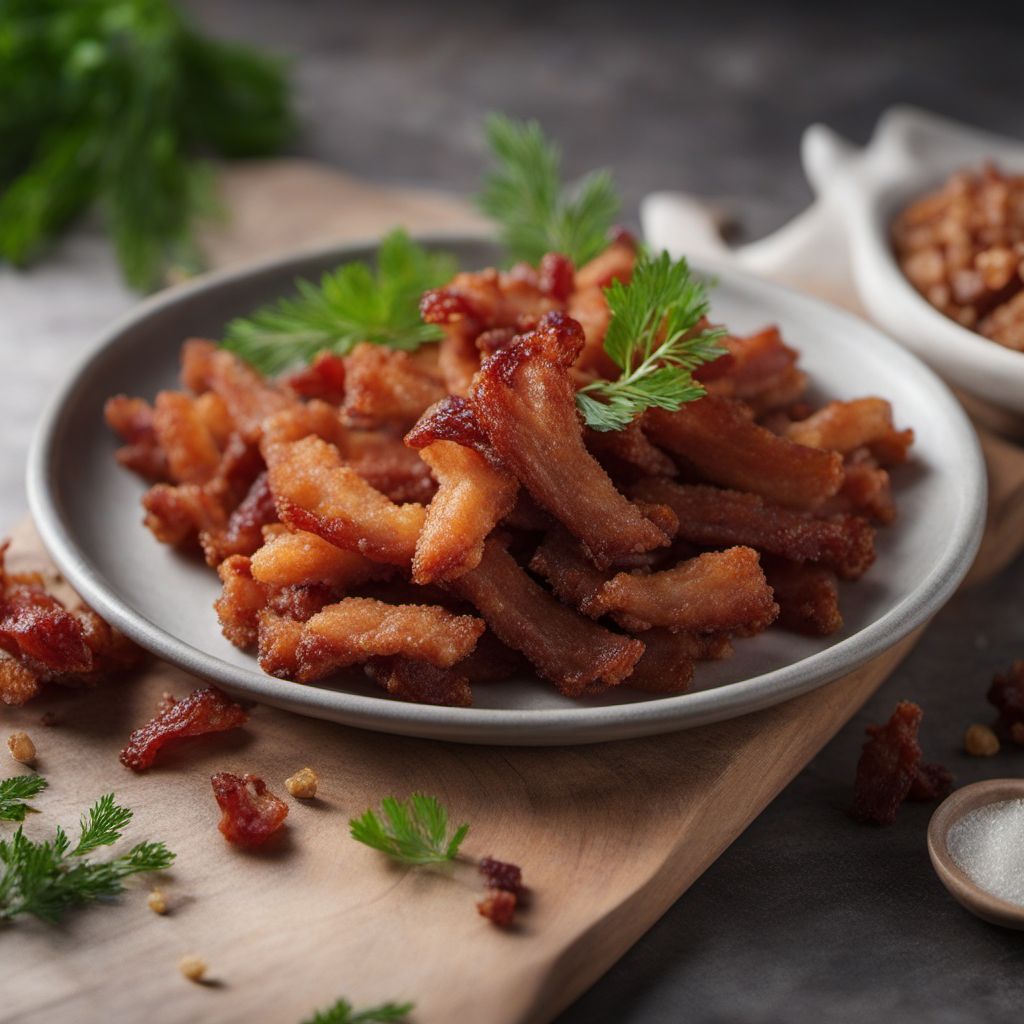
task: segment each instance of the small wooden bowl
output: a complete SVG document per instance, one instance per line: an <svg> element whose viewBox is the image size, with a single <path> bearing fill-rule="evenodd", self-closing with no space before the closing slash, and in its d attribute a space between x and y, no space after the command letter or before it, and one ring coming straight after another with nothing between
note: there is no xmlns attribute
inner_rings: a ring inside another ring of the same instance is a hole
<svg viewBox="0 0 1024 1024"><path fill-rule="evenodd" d="M948 837L951 827L967 813L989 804L1024 798L1024 779L992 779L969 785L954 792L937 808L930 821L928 829L928 849L933 866L941 881L954 898L968 910L989 923L1008 928L1024 930L1024 906L1005 901L980 888L953 860L948 847Z"/></svg>

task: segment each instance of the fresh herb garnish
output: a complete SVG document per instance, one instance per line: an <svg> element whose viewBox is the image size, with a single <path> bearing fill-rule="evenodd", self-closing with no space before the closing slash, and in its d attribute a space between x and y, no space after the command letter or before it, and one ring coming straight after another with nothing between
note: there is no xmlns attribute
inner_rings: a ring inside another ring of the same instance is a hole
<svg viewBox="0 0 1024 1024"><path fill-rule="evenodd" d="M420 865L453 861L469 829L469 824L460 824L453 834L449 834L448 813L435 797L414 793L404 802L390 796L381 801L381 816L370 808L360 818L350 820L350 833L354 839L382 852L403 864Z"/></svg>
<svg viewBox="0 0 1024 1024"><path fill-rule="evenodd" d="M342 998L326 1010L316 1012L313 1017L306 1020L302 1024L371 1024L371 1022L400 1022L405 1020L414 1007L413 1002L399 1004L390 1002L361 1010L355 1011L351 1003Z"/></svg>
<svg viewBox="0 0 1024 1024"><path fill-rule="evenodd" d="M46 922L55 923L69 910L84 903L111 898L123 890L123 879L134 874L163 870L173 862L174 856L163 843L139 843L126 854L108 861L96 862L86 859L87 855L100 847L116 843L133 816L131 811L114 803L113 793L100 798L81 820L79 839L74 848L64 830L58 826L54 840L37 843L27 838L20 826L10 840L0 841L0 922L8 921L22 914L30 914Z"/></svg>
<svg viewBox="0 0 1024 1024"><path fill-rule="evenodd" d="M599 431L622 430L644 409L656 407L672 411L705 395L705 389L691 378L692 370L725 354L717 342L725 333L723 329L697 328L709 309L705 286L692 276L685 258L674 263L664 251L657 258L639 257L629 284L613 281L604 291L612 316L604 343L605 351L623 372L616 380L596 380L577 392L577 404L587 425Z"/></svg>
<svg viewBox="0 0 1024 1024"><path fill-rule="evenodd" d="M265 373L276 373L297 362L310 360L317 352L327 349L344 355L362 340L396 349L413 350L423 343L438 340L443 334L438 326L421 322L418 301L425 290L444 284L456 272L456 262L450 254L426 249L412 241L404 230L395 230L382 240L378 251L376 276L363 261L350 262L323 276L318 286L304 279L296 282L298 298L287 298L230 323L224 345Z"/></svg>
<svg viewBox="0 0 1024 1024"><path fill-rule="evenodd" d="M26 802L39 794L48 784L44 778L38 775L27 774L12 777L0 781L0 820L14 821L19 822L25 820L26 812L32 809Z"/></svg>
<svg viewBox="0 0 1024 1024"><path fill-rule="evenodd" d="M561 154L557 145L546 139L537 121L518 122L493 113L486 120L487 137L498 166L486 179L477 201L481 209L501 225L501 240L513 258L535 263L546 253L554 251L567 255L578 267L607 248L610 230L619 211L620 201L611 175L603 170L588 174L571 189L564 187L560 176Z"/></svg>
<svg viewBox="0 0 1024 1024"><path fill-rule="evenodd" d="M210 175L195 157L199 152L241 157L278 151L292 129L288 91L281 63L250 49L201 37L169 0L4 0L0 19L0 258L21 266L80 214L98 203L114 241L125 279L136 288L154 287L167 264L192 266L197 260L192 234L193 219L211 208Z"/></svg>

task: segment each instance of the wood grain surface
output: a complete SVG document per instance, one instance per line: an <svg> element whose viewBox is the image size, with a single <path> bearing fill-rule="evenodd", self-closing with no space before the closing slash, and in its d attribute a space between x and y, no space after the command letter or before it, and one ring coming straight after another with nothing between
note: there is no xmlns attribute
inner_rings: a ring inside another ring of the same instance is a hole
<svg viewBox="0 0 1024 1024"><path fill-rule="evenodd" d="M298 1022L343 994L358 1004L410 998L418 1004L412 1019L421 1024L536 1024L550 1020L596 979L665 911L852 715L913 646L917 633L859 672L787 704L725 723L653 739L564 749L482 748L381 736L257 706L245 731L184 744L142 777L121 768L116 756L131 728L149 718L164 690L183 695L197 680L157 662L133 678L92 691L53 693L21 710L0 709L3 727L28 729L40 750L38 767L52 783L27 826L35 837L74 821L87 802L110 789L137 812L128 840L164 838L179 855L174 867L160 883L172 905L166 918L151 914L138 884L114 908L85 910L59 929L26 922L0 933L0 1021ZM206 251L217 265L255 258L298 245L366 237L402 222L412 230L479 227L478 217L453 198L366 186L311 164L286 162L233 169L224 179L225 205L237 215L205 236ZM521 863L534 899L515 932L500 933L475 913L481 882L468 861L448 873L399 869L347 838L347 820L390 794L403 796L418 789L435 794L473 827L463 849L469 858L487 854ZM258 772L282 796L284 777L308 763L322 776L321 796L310 804L291 800L287 831L271 847L241 854L222 840L208 778L214 770ZM40 565L47 559L28 525L16 535L11 566ZM1011 446L989 463L1008 468L1006 496L1016 501L1024 456ZM209 962L209 984L193 985L179 975L176 961L191 952ZM47 710L59 718L52 728L39 723Z"/></svg>
<svg viewBox="0 0 1024 1024"><path fill-rule="evenodd" d="M912 635L862 671L782 706L717 725L644 740L571 748L484 748L383 736L256 706L244 731L182 743L142 776L121 767L116 757L130 729L151 717L163 692L185 695L197 680L159 661L132 679L89 691L56 692L21 709L3 711L4 727L29 731L39 751L38 768L51 781L27 827L35 837L74 823L86 803L110 790L137 813L126 842L163 838L179 856L172 870L156 882L169 898L170 914L160 918L145 906L145 884L133 886L116 907L85 909L59 928L20 922L1 935L3 989L0 1020L24 1022L297 1022L342 994L360 1004L406 998L416 1001L415 1022L506 1024L549 1021L609 967L716 858L873 692L915 642ZM516 931L502 933L476 913L482 882L469 862L449 873L402 869L347 837L347 820L391 793L402 797L417 789L435 794L472 827L463 849L467 856L492 855L520 863L533 898ZM310 803L291 800L285 833L260 852L239 852L222 839L208 777L215 771L256 772L284 797L283 779L306 764L321 777L320 796ZM15 536L12 570L40 566L46 557L29 526ZM183 980L176 963L190 953L209 963L209 984L198 986ZM59 719L52 727L39 724L47 710Z"/></svg>

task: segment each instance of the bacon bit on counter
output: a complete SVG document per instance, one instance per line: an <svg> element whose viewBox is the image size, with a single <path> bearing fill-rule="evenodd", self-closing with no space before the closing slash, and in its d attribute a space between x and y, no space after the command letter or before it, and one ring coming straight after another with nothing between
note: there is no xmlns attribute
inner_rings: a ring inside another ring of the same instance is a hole
<svg viewBox="0 0 1024 1024"><path fill-rule="evenodd" d="M899 808L905 799L926 800L935 799L949 791L952 781L950 773L941 765L921 763L922 752L917 740L918 729L923 715L921 708L912 702L903 701L898 704L892 716L884 726L870 725L866 730L868 737L858 762L851 813L857 820L890 825L895 819Z"/></svg>
<svg viewBox="0 0 1024 1024"><path fill-rule="evenodd" d="M488 918L491 922L500 927L509 927L513 925L517 902L517 897L515 893L500 889L490 889L482 900L477 903L477 908L480 915Z"/></svg>
<svg viewBox="0 0 1024 1024"><path fill-rule="evenodd" d="M506 891L517 895L523 891L521 868L514 864L499 861L485 856L479 863L479 871L485 876L487 888Z"/></svg>
<svg viewBox="0 0 1024 1024"><path fill-rule="evenodd" d="M986 698L999 712L994 728L997 735L1008 738L1015 743L1024 744L1024 660L1015 660L1005 673L995 673Z"/></svg>
<svg viewBox="0 0 1024 1024"><path fill-rule="evenodd" d="M159 714L149 722L132 732L120 756L121 763L136 772L142 772L152 765L158 752L168 741L230 730L244 724L248 718L247 712L214 686L195 690L179 702L165 695L161 700Z"/></svg>
<svg viewBox="0 0 1024 1024"><path fill-rule="evenodd" d="M240 776L222 772L211 776L211 782L216 800L223 813L218 828L229 842L245 847L259 846L280 828L288 813L288 805L268 791L264 782L260 777L250 774Z"/></svg>
<svg viewBox="0 0 1024 1024"><path fill-rule="evenodd" d="M147 898L147 905L152 912L161 915L165 915L168 911L168 906L165 894L160 889L154 889L149 894Z"/></svg>

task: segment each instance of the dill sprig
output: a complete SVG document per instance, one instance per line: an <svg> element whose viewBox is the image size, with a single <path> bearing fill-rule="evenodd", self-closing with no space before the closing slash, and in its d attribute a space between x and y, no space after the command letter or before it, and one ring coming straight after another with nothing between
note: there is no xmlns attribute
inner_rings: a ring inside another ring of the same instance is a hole
<svg viewBox="0 0 1024 1024"><path fill-rule="evenodd" d="M691 378L692 370L725 354L718 341L725 333L723 329L698 328L709 308L705 286L692 276L685 258L673 263L666 251L655 257L640 257L628 285L614 280L604 291L612 316L604 343L606 353L623 372L616 380L596 380L577 392L577 404L587 425L599 431L623 430L644 409L656 407L672 411L705 395L705 389Z"/></svg>
<svg viewBox="0 0 1024 1024"><path fill-rule="evenodd" d="M364 261L351 261L324 275L318 285L301 279L296 282L297 297L285 299L229 323L224 345L265 373L276 373L297 362L307 361L323 349L345 354L362 340L396 349L412 350L424 343L438 340L442 333L438 326L421 322L418 303L423 292L447 282L457 270L454 258L445 252L427 249L414 242L403 229L389 233L378 246L376 275Z"/></svg>
<svg viewBox="0 0 1024 1024"><path fill-rule="evenodd" d="M123 880L133 874L163 870L173 862L174 856L162 842L136 844L128 853L106 861L96 862L85 858L92 852L119 840L132 817L131 811L114 803L113 793L99 799L81 820L78 840L74 847L64 829L58 826L53 840L34 842L24 835L23 827L19 827L10 840L0 841L0 922L9 921L22 914L30 914L46 922L55 923L69 910L85 903L112 898L123 891Z"/></svg>
<svg viewBox="0 0 1024 1024"><path fill-rule="evenodd" d="M546 139L537 121L518 122L496 113L486 119L486 133L497 167L486 179L477 201L480 208L500 225L502 242L513 258L535 263L547 252L555 251L566 255L578 266L598 255L609 243L609 233L620 208L620 201L611 174L604 170L590 172L572 188L564 187L560 177L561 154L557 144Z"/></svg>
<svg viewBox="0 0 1024 1024"><path fill-rule="evenodd" d="M14 821L19 822L24 821L27 812L32 809L26 802L39 794L48 784L44 778L38 775L27 774L12 777L0 781L0 820Z"/></svg>
<svg viewBox="0 0 1024 1024"><path fill-rule="evenodd" d="M384 798L381 803L381 815L369 808L360 818L350 820L350 834L356 840L375 849L404 864L421 865L453 861L469 829L469 824L460 824L452 834L449 830L447 811L436 798L416 793L403 802L393 797Z"/></svg>
<svg viewBox="0 0 1024 1024"><path fill-rule="evenodd" d="M292 130L289 94L282 63L251 49L206 38L193 29L171 0L2 0L0 22L0 259L20 266L35 257L82 212L99 207L127 281L136 288L153 288L168 265L191 267L199 260L193 238L193 222L213 208L211 176L198 155L248 156L272 153L280 148Z"/></svg>
<svg viewBox="0 0 1024 1024"><path fill-rule="evenodd" d="M328 1009L316 1012L312 1018L308 1018L303 1024L371 1024L371 1022L400 1022L405 1020L414 1007L413 1003L409 1002L401 1004L390 1002L356 1011L348 1000L341 998Z"/></svg>

